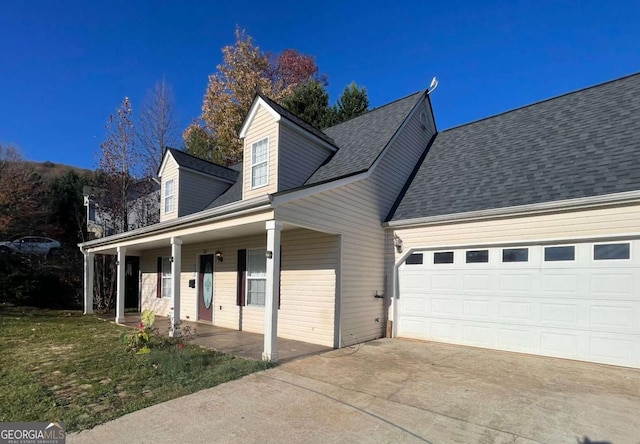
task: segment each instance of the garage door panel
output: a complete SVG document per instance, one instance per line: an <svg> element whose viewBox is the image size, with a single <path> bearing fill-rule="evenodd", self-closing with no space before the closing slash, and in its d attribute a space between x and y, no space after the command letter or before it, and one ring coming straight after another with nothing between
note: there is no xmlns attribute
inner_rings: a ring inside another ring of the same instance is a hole
<svg viewBox="0 0 640 444"><path fill-rule="evenodd" d="M557 356L571 358L576 358L579 356L578 351L578 335L565 332L557 332L547 331L540 333L540 353L552 356Z"/></svg>
<svg viewBox="0 0 640 444"><path fill-rule="evenodd" d="M429 301L421 296L409 295L405 295L400 301L400 309L405 313L411 313L415 315L427 315L428 313L426 308L429 302Z"/></svg>
<svg viewBox="0 0 640 444"><path fill-rule="evenodd" d="M492 328L486 325L474 324L465 324L462 329L462 342L458 343L493 348L496 343L495 333Z"/></svg>
<svg viewBox="0 0 640 444"><path fill-rule="evenodd" d="M487 273L480 274L472 273L467 274L461 273L462 275L463 288L462 289L465 293L472 294L485 294L492 291L491 284L492 280L492 276Z"/></svg>
<svg viewBox="0 0 640 444"><path fill-rule="evenodd" d="M546 296L567 295L577 295L579 290L579 278L577 273L573 270L569 273L560 273L556 270L552 273L541 275L541 288L542 294Z"/></svg>
<svg viewBox="0 0 640 444"><path fill-rule="evenodd" d="M531 292L531 275L522 273L511 273L502 271L498 277L500 293L519 294L526 294Z"/></svg>
<svg viewBox="0 0 640 444"><path fill-rule="evenodd" d="M511 351L530 352L537 349L533 333L525 329L507 328L499 328L498 332L499 342L498 344L500 348Z"/></svg>
<svg viewBox="0 0 640 444"><path fill-rule="evenodd" d="M595 357L600 359L604 362L616 362L621 363L628 362L632 359L633 343L627 339L608 335L606 336L594 336L590 338L590 354Z"/></svg>
<svg viewBox="0 0 640 444"><path fill-rule="evenodd" d="M626 299L633 294L633 274L626 272L622 272L618 273L595 273L590 276L590 290L593 295L601 298L612 299L622 298Z"/></svg>
<svg viewBox="0 0 640 444"><path fill-rule="evenodd" d="M485 319L490 316L491 308L491 302L487 300L477 299L466 299L463 304L463 315L466 317L479 317Z"/></svg>
<svg viewBox="0 0 640 444"><path fill-rule="evenodd" d="M443 316L459 315L461 314L460 305L460 301L455 298L447 298L442 296L440 297L435 297L431 299L431 308L430 313L435 316Z"/></svg>
<svg viewBox="0 0 640 444"><path fill-rule="evenodd" d="M425 263L418 266L404 265L400 267L397 335L401 336L604 363L640 367L640 243L633 241L630 260L592 260L593 244L575 244L575 261L544 262L544 246L529 246L529 263L502 263L501 248L489 248L489 263L465 264L465 249L454 249L455 264L434 264L429 251L424 251Z"/></svg>
<svg viewBox="0 0 640 444"><path fill-rule="evenodd" d="M543 302L541 305L541 322L545 324L573 325L577 325L578 311L578 306L574 303L561 303Z"/></svg>
<svg viewBox="0 0 640 444"><path fill-rule="evenodd" d="M458 330L455 322L432 321L430 324L429 329L432 337L439 341L458 342L457 332Z"/></svg>
<svg viewBox="0 0 640 444"><path fill-rule="evenodd" d="M445 274L443 273L441 274L435 274L431 275L431 289L434 291L443 293L451 293L457 291L456 284L456 273L449 273Z"/></svg>
<svg viewBox="0 0 640 444"><path fill-rule="evenodd" d="M624 328L632 329L633 323L633 307L629 306L593 305L590 308L590 325L597 326Z"/></svg>
<svg viewBox="0 0 640 444"><path fill-rule="evenodd" d="M404 337L419 339L429 336L428 331L426 325L428 321L424 318L418 318L404 317L399 320L399 328L403 333Z"/></svg>
<svg viewBox="0 0 640 444"><path fill-rule="evenodd" d="M516 322L529 320L532 314L531 303L520 301L499 301L499 320Z"/></svg>

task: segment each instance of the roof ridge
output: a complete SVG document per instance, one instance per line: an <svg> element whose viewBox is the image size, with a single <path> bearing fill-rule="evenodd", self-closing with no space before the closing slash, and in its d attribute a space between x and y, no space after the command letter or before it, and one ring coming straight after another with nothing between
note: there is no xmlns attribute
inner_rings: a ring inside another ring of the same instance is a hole
<svg viewBox="0 0 640 444"><path fill-rule="evenodd" d="M616 79L610 80L585 87L555 96L540 100L508 110L504 111L482 118L468 122L440 131L440 133L444 133L455 130L484 121L535 106L540 104L569 96L589 90L604 86L612 83L628 79L636 76L640 76L640 72L630 74Z"/></svg>
<svg viewBox="0 0 640 444"><path fill-rule="evenodd" d="M218 167L224 168L230 171L236 172L238 172L226 166L217 163L212 161L207 160L189 153L184 150L179 149L170 147L165 148L172 151L178 152L182 155L185 155L200 161L208 163L214 165Z"/></svg>
<svg viewBox="0 0 640 444"><path fill-rule="evenodd" d="M335 143L332 137L328 135L321 130L297 115L296 113L288 109L274 100L261 93L257 93L257 96L264 100L280 115L304 130L323 140L336 148L340 148ZM313 134L315 130L320 134ZM304 128L306 124L310 128ZM301 121L297 123L294 119Z"/></svg>
<svg viewBox="0 0 640 444"><path fill-rule="evenodd" d="M352 117L344 121L339 123L323 129L333 128L348 122L354 119L362 117L370 114L374 112L382 109L397 102L407 99L418 94L424 93L427 89L423 89L394 100L390 102L384 104L376 108L374 108L360 115Z"/></svg>
<svg viewBox="0 0 640 444"><path fill-rule="evenodd" d="M276 101L261 93L258 93L259 96L269 102L270 102L283 109L290 113L298 119L315 129L321 132L322 132L322 129L316 127L312 124L301 117L296 113L290 110Z"/></svg>

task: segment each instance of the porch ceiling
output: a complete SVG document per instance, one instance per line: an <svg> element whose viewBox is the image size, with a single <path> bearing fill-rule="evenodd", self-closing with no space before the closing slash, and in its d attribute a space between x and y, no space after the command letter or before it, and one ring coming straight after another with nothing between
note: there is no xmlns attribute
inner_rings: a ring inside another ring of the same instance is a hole
<svg viewBox="0 0 640 444"><path fill-rule="evenodd" d="M214 229L208 229L204 228L200 231L177 235L177 233L164 233L161 237L157 236L151 239L147 239L129 240L125 245L127 255L136 255L144 251L162 248L170 247L172 237L179 237L182 241L183 246L190 244L215 241L215 240L246 237L266 234L265 221L257 221L251 223ZM91 249L93 252L101 254L116 254L118 246L125 243L116 243L100 248ZM298 228L297 226L288 224L283 224L283 231Z"/></svg>

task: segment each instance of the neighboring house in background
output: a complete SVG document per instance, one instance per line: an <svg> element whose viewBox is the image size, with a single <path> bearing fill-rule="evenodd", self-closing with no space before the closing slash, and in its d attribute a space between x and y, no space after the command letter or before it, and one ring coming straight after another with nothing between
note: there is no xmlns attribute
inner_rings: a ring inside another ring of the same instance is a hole
<svg viewBox="0 0 640 444"><path fill-rule="evenodd" d="M151 225L159 221L160 184L156 178L144 178L133 184L130 193L130 207L128 213L128 230L132 230ZM100 206L101 197L105 190L96 187L84 186L83 191L84 204L86 211L87 230L92 239L105 237L117 233L117 229L108 212L102 210Z"/></svg>
<svg viewBox="0 0 640 444"><path fill-rule="evenodd" d="M161 166L160 224L80 244L85 256L85 312L92 312L93 254L118 254L121 277L127 256L138 256L142 273L141 306L168 315L266 335L263 359L277 360L277 336L337 347L385 336L386 320L392 321L393 335L614 364L640 368L640 75L633 75L437 133L427 91L421 91L320 132L266 97L257 95L240 131L244 144L244 163L228 169L169 149ZM116 321L124 321L124 282L119 278Z"/></svg>

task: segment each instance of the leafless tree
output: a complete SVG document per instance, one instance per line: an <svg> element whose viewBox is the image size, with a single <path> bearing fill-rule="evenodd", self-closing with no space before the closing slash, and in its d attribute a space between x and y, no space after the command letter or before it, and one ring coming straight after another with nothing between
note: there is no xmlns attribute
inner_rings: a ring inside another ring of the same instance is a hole
<svg viewBox="0 0 640 444"><path fill-rule="evenodd" d="M150 177L157 177L157 172L167 147L176 147L180 140L174 108L174 96L171 86L163 80L157 82L152 89L148 91L139 116L139 132L138 137L141 147L144 165L144 175Z"/></svg>
<svg viewBox="0 0 640 444"><path fill-rule="evenodd" d="M140 152L136 150L136 144L135 129L132 118L132 108L129 99L125 97L115 114L111 114L106 125L106 137L101 146L101 154L99 165L102 181L99 186L105 189L104 200L101 204L102 210L106 212L114 223L117 232L128 231L129 198L130 188L139 176L142 168Z"/></svg>

